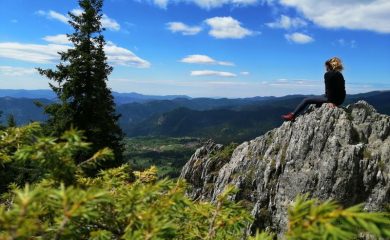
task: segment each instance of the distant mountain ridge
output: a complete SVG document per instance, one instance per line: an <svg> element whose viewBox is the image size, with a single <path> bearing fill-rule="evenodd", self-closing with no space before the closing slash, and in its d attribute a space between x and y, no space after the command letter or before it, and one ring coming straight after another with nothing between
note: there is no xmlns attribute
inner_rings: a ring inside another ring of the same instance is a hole
<svg viewBox="0 0 390 240"><path fill-rule="evenodd" d="M119 95L125 97L127 102L129 96L138 96L138 101L129 103L117 104L117 111L121 116L119 122L126 135L131 137L140 136L153 136L176 137L186 136L208 138L212 138L223 143L244 141L260 135L282 123L280 115L293 110L306 95L292 95L280 97L261 97L230 99L226 98L215 99L211 98L196 98L182 97L171 99L148 99L146 95L138 95L134 93ZM0 111L4 112L0 121L4 122L9 113L14 115L18 124L24 124L30 121L45 121L47 117L42 110L32 103L38 99L27 98L0 97ZM390 91L376 91L354 95L348 95L344 105L361 100L365 100L376 108L378 112L390 115ZM39 99L45 106L55 100ZM32 96L37 92L30 93L26 91L23 96ZM165 96L169 98L174 96Z"/></svg>
<svg viewBox="0 0 390 240"><path fill-rule="evenodd" d="M167 95L163 96L153 95L145 95L133 92L129 93L125 93L113 92L113 94L116 104L120 105L121 104L136 102L142 102L156 100L170 100L174 99L179 98L189 99L190 97L183 95ZM31 90L19 89L0 89L0 97L26 98L31 99L44 98L50 100L55 100L57 96L52 90L48 89Z"/></svg>
<svg viewBox="0 0 390 240"><path fill-rule="evenodd" d="M35 99L45 99L52 100L56 98L56 97L55 93L51 90L45 89L32 90L18 89L0 89L0 97L22 98Z"/></svg>
<svg viewBox="0 0 390 240"><path fill-rule="evenodd" d="M292 111L300 102L306 96L300 95L294 95L261 100L247 99L231 99L224 101L220 99L193 99L185 101L155 101L144 104L127 104L119 106L118 110L122 115L120 122L121 126L128 136L190 136L197 137L212 138L219 142L226 143L232 141L238 142L250 139L256 136L260 135L273 128L279 126L282 122L280 115ZM390 115L390 91L380 91L365 94L353 95L348 95L344 105L361 100L365 100L371 104L381 113Z"/></svg>
<svg viewBox="0 0 390 240"><path fill-rule="evenodd" d="M17 125L21 125L26 124L32 121L36 121L43 122L47 120L47 116L44 114L42 109L36 106L35 102L39 102L45 105L52 103L53 102L45 98L32 99L26 98L2 97L0 97L0 111L1 115L0 119L0 123L2 122L4 123L8 116L12 114L14 117Z"/></svg>

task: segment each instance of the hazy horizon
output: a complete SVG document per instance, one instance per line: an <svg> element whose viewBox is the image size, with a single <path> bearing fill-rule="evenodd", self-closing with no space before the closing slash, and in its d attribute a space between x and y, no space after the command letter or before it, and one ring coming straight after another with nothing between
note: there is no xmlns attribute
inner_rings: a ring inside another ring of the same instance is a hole
<svg viewBox="0 0 390 240"><path fill-rule="evenodd" d="M227 98L231 99L240 98L245 98L266 97L283 97L293 95L321 95L319 94L310 94L296 93L277 96L275 95L257 95L245 97L236 97L216 96L193 96L185 94L165 94L161 95L157 94L148 94L137 92L123 92L111 90L114 92L120 94L138 94L146 96L163 96L161 97L168 96L180 96L192 98ZM0 92L1 90L20 91L53 91L50 89L6 89L0 88ZM363 92L351 93L346 93L349 95L362 94L379 91L379 92L383 92L390 91L390 89L385 89L381 90L375 90ZM5 97L7 96L2 96Z"/></svg>

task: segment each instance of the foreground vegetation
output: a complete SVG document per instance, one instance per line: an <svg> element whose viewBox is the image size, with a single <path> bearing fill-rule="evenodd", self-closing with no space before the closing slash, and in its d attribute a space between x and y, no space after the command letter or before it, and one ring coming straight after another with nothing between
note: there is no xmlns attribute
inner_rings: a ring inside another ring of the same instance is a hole
<svg viewBox="0 0 390 240"><path fill-rule="evenodd" d="M215 203L192 201L185 196L185 182L166 179L158 180L155 166L143 172L132 171L128 165L102 170L97 175L91 176L87 174L89 168L111 160L113 156L112 151L106 148L99 151L89 158L79 163L74 159L90 148L90 144L85 142L81 132L76 130L71 130L64 133L61 138L46 137L39 123L34 123L20 128L12 127L0 131L0 171L2 182L0 209L0 239L177 239L239 239L245 235L245 230L252 218L247 210L238 203L229 201L229 195L235 191L233 187L228 187ZM343 210L335 203L330 201L322 203L317 200L311 200L300 196L290 208L288 230L285 236L288 239L354 239L359 232L366 231L376 236L390 237L390 219L387 213L364 213L360 205ZM270 233L260 233L252 239L272 239L274 235Z"/></svg>
<svg viewBox="0 0 390 240"><path fill-rule="evenodd" d="M88 169L111 159L113 155L111 150L105 148L77 165L75 158L83 151L87 151L91 144L84 142L81 132L74 130L67 131L60 139L45 136L41 127L36 123L20 128L9 128L1 132L0 155L1 172L3 179L8 179L8 188L3 188L0 207L0 239L27 239L40 237L44 239L211 239L236 239L243 234L244 227L249 223L251 216L238 204L227 200L229 194L234 191L230 187L218 200L216 205L205 202L194 202L184 196L185 186L183 182L165 179L158 180L155 166L144 172L132 171L128 165L102 170L95 176L87 176Z"/></svg>

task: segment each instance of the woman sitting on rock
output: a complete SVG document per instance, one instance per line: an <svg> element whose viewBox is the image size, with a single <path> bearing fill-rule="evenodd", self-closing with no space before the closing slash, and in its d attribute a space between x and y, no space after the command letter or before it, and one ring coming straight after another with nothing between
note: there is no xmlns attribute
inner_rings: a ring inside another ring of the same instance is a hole
<svg viewBox="0 0 390 240"><path fill-rule="evenodd" d="M282 118L287 121L293 121L299 113L305 109L307 105L311 104L315 104L319 107L324 103L329 103L332 108L340 105L344 102L346 94L345 87L345 81L343 76L341 72L343 70L343 66L341 61L338 57L333 57L325 62L326 71L328 71L324 74L325 84L325 95L316 97L309 97L304 99L297 107L294 112L291 112L285 115L282 115Z"/></svg>

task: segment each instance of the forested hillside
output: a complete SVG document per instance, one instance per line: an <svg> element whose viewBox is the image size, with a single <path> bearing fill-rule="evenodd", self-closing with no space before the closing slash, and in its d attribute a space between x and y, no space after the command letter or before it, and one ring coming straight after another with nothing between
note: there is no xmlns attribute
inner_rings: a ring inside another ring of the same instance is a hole
<svg viewBox="0 0 390 240"><path fill-rule="evenodd" d="M286 96L284 97L265 97L236 99L188 98L177 98L169 100L158 100L148 99L144 102L137 102L122 104L117 104L117 111L121 116L118 123L128 137L142 136L166 136L177 137L190 136L204 138L211 138L227 142L248 140L277 126L281 123L280 115L293 110L305 96ZM8 98L2 97L0 101L0 110L3 111L2 121L5 122L8 115L13 114L18 124L25 124L31 120L38 121L44 121L48 117L43 115L43 110L33 104L36 100L44 105L53 103L46 99ZM390 91L380 91L361 94L349 95L343 106L359 100L364 100L371 104L381 113L390 114Z"/></svg>

